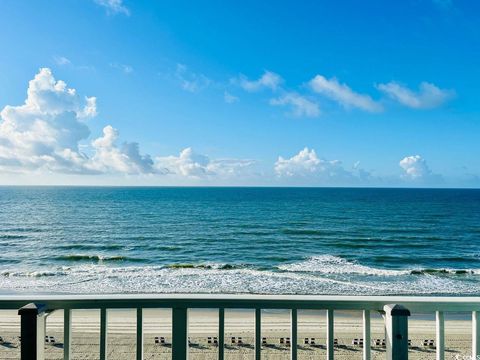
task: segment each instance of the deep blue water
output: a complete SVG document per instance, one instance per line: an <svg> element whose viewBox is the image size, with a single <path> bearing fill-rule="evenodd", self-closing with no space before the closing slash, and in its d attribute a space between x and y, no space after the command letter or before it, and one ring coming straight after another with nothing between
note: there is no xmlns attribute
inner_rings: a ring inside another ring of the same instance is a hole
<svg viewBox="0 0 480 360"><path fill-rule="evenodd" d="M99 188L77 187L0 187L0 293L25 292L89 293L106 292L190 292L346 294L480 294L480 190L399 189L277 188Z"/></svg>

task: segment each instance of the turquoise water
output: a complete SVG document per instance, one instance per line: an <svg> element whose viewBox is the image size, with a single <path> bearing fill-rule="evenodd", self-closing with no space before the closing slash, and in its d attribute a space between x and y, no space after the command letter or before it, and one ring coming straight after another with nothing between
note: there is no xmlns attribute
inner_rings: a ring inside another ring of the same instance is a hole
<svg viewBox="0 0 480 360"><path fill-rule="evenodd" d="M57 293L179 292L335 294L480 294L480 190L288 188L108 188L42 187L0 187L0 292Z"/></svg>

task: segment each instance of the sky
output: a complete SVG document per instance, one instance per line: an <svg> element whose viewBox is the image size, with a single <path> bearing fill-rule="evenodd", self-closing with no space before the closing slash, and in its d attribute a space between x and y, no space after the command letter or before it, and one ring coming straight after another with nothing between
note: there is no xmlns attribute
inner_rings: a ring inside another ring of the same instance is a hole
<svg viewBox="0 0 480 360"><path fill-rule="evenodd" d="M0 185L111 185L308 186L454 187L480 187L480 2L464 0L346 1L292 1L46 0L1 0L0 11Z"/></svg>

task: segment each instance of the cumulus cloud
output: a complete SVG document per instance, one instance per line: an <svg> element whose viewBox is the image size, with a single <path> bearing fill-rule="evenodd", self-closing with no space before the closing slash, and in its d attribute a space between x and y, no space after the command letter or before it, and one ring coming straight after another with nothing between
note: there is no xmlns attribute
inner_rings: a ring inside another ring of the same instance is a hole
<svg viewBox="0 0 480 360"><path fill-rule="evenodd" d="M29 83L27 91L27 98L23 105L15 106L7 105L0 113L0 169L11 171L46 170L51 172L74 173L102 173L107 172L140 173L152 172L153 163L149 157L140 155L137 143L127 143L117 146L118 132L110 126L105 127L103 136L92 143L93 157L88 157L81 149L80 144L88 139L90 132L86 120L97 115L96 98L79 96L74 88L69 88L65 82L55 79L50 69L42 68Z"/></svg>
<svg viewBox="0 0 480 360"><path fill-rule="evenodd" d="M249 92L254 92L265 89L276 90L280 86L283 81L280 75L269 71L265 71L263 75L259 79L255 80L249 80L245 75L240 75L238 79L233 79L233 82L236 83L245 90Z"/></svg>
<svg viewBox="0 0 480 360"><path fill-rule="evenodd" d="M403 105L411 108L420 109L425 109L438 107L453 97L455 93L451 90L441 89L431 83L423 82L419 85L419 90L416 92L396 82L391 82L384 84L379 84L377 88L389 96L389 97Z"/></svg>
<svg viewBox="0 0 480 360"><path fill-rule="evenodd" d="M307 98L296 93L288 93L280 97L270 100L270 104L276 106L290 106L292 109L292 114L297 117L316 117L320 115L320 111L319 107L317 103L308 99Z"/></svg>
<svg viewBox="0 0 480 360"><path fill-rule="evenodd" d="M175 76L180 83L180 86L186 91L194 93L207 88L211 84L211 80L206 76L202 74L198 74L190 71L185 65L181 64L177 64Z"/></svg>
<svg viewBox="0 0 480 360"><path fill-rule="evenodd" d="M119 173L132 174L151 173L155 172L153 166L153 161L149 155L141 155L139 151L139 144L134 142L125 142L119 146L117 142L119 135L118 131L109 125L103 129L103 136L96 139L91 143L95 150L95 154L92 159L87 165L88 168L104 173Z"/></svg>
<svg viewBox="0 0 480 360"><path fill-rule="evenodd" d="M193 178L205 178L214 176L218 178L228 178L238 176L245 170L255 163L251 160L235 159L223 159L211 160L208 156L196 153L192 148L183 149L178 156L158 157L155 160L155 164L156 168L178 176Z"/></svg>
<svg viewBox="0 0 480 360"><path fill-rule="evenodd" d="M339 82L336 78L328 79L321 75L317 75L308 83L313 91L335 101L346 108L357 108L371 112L377 112L382 111L382 106L374 100L368 95L355 92L348 86Z"/></svg>
<svg viewBox="0 0 480 360"><path fill-rule="evenodd" d="M121 13L128 16L130 15L130 10L123 4L123 0L94 0L97 4L105 8L106 9L108 14L114 14Z"/></svg>
<svg viewBox="0 0 480 360"><path fill-rule="evenodd" d="M366 171L359 168L358 163L356 168L351 170L345 169L341 161L337 160L327 160L319 158L314 149L310 149L306 147L295 155L290 158L284 158L280 156L275 163L274 168L276 175L281 178L298 180L303 183L328 184L332 185L355 184L366 181L370 178L370 174Z"/></svg>
<svg viewBox="0 0 480 360"><path fill-rule="evenodd" d="M432 173L427 164L425 160L419 155L411 155L413 156L408 156L402 159L399 163L400 167L405 171L405 177L413 180L422 179L431 176Z"/></svg>

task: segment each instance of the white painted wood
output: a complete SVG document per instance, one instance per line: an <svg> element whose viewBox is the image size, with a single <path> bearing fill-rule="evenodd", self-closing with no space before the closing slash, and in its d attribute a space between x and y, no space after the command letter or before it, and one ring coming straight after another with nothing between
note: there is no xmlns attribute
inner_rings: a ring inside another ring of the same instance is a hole
<svg viewBox="0 0 480 360"><path fill-rule="evenodd" d="M64 309L64 343L63 347L64 353L64 360L70 360L71 358L71 332L72 326L71 319L72 311L69 309Z"/></svg>
<svg viewBox="0 0 480 360"><path fill-rule="evenodd" d="M387 347L386 356L386 360L404 360L408 359L408 317L410 314L409 310L402 306L397 304L384 305L386 329L386 343Z"/></svg>
<svg viewBox="0 0 480 360"><path fill-rule="evenodd" d="M370 360L371 358L371 319L370 310L364 310L363 313L363 338L364 342L363 347L363 360Z"/></svg>
<svg viewBox="0 0 480 360"><path fill-rule="evenodd" d="M333 360L334 358L334 310L332 309L328 309L326 318L327 320L327 359L329 360Z"/></svg>
<svg viewBox="0 0 480 360"><path fill-rule="evenodd" d="M477 359L480 355L480 312L478 311L473 311L472 314L472 357L473 359Z"/></svg>
<svg viewBox="0 0 480 360"><path fill-rule="evenodd" d="M445 340L444 319L444 313L440 311L436 311L436 360L445 360Z"/></svg>

